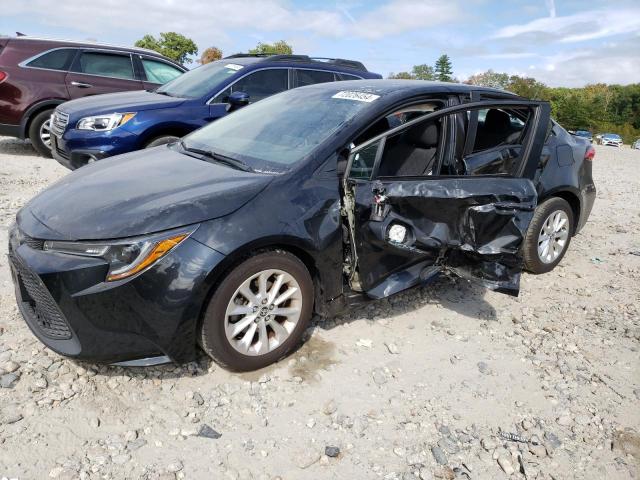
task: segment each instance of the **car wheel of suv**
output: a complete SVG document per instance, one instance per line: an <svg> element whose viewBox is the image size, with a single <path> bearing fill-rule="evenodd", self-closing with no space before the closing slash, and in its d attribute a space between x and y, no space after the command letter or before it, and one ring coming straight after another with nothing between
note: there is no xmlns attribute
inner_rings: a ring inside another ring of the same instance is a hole
<svg viewBox="0 0 640 480"><path fill-rule="evenodd" d="M218 286L208 305L204 316L199 341L205 352L221 365L235 371L249 371L264 367L282 358L298 344L311 319L313 304L313 281L305 265L295 255L282 251L269 251L251 257L233 269Z"/></svg>
<svg viewBox="0 0 640 480"><path fill-rule="evenodd" d="M41 155L45 157L51 157L51 141L50 118L53 112L53 108L39 113L33 118L29 126L28 135L31 142L36 151Z"/></svg>
<svg viewBox="0 0 640 480"><path fill-rule="evenodd" d="M150 148L154 147L171 143L179 140L179 137L167 135L165 136L161 136L154 139L148 143L146 144L145 148Z"/></svg>
<svg viewBox="0 0 640 480"><path fill-rule="evenodd" d="M555 197L545 201L536 208L533 219L525 236L524 249L524 256L525 268L532 273L537 274L549 272L562 260L570 244L574 223L573 211L567 201L561 198Z"/></svg>

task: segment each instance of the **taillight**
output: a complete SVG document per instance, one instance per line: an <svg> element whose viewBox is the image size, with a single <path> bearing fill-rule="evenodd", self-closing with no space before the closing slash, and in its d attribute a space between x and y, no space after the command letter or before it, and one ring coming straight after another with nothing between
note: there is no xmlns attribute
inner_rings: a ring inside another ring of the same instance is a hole
<svg viewBox="0 0 640 480"><path fill-rule="evenodd" d="M589 161L593 161L596 152L593 146L588 146L585 153L584 159Z"/></svg>
<svg viewBox="0 0 640 480"><path fill-rule="evenodd" d="M2 83L8 76L8 74L6 72L0 71L0 83Z"/></svg>

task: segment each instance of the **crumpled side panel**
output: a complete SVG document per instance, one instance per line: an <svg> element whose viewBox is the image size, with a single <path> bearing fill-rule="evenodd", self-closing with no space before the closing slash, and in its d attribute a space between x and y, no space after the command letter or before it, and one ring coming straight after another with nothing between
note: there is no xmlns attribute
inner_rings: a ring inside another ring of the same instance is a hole
<svg viewBox="0 0 640 480"><path fill-rule="evenodd" d="M428 259L433 263L443 264L462 277L479 279L489 288L517 295L522 264L520 249L535 207L537 198L534 185L529 180L504 177L486 177L479 176L458 178L406 179L375 182L374 189L379 192L384 190L386 213L381 220L360 218L365 226L361 232L363 240L380 244L385 243L388 255L398 255L397 249L411 249L415 261ZM395 245L384 238L391 223L400 223L408 226L411 236L408 245ZM386 264L379 249L375 258L377 265L361 265L362 270L371 272L375 275L368 278L370 287L377 277L381 279L380 267ZM365 199L361 197L358 203L361 207Z"/></svg>

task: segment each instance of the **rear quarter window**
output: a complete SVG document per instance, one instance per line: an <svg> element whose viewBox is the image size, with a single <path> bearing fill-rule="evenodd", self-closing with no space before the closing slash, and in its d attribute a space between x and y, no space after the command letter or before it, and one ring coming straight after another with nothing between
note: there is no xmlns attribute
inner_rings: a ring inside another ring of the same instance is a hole
<svg viewBox="0 0 640 480"><path fill-rule="evenodd" d="M49 51L30 61L26 66L34 68L39 68L64 71L68 70L76 54L76 50L71 48L63 48Z"/></svg>

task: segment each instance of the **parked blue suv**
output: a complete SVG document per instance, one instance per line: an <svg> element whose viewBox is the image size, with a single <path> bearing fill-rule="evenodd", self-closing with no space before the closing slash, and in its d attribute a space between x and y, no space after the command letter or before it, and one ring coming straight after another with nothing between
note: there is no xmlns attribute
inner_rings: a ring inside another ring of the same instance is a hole
<svg viewBox="0 0 640 480"><path fill-rule="evenodd" d="M204 65L186 73L153 91L135 91L93 96L67 102L56 108L51 121L53 157L65 166L73 169L103 158L153 146L169 143L249 102L254 102L288 89L318 83L346 80L383 78L378 74L369 72L361 62L341 59L312 58L305 55L254 55L238 54Z"/></svg>

